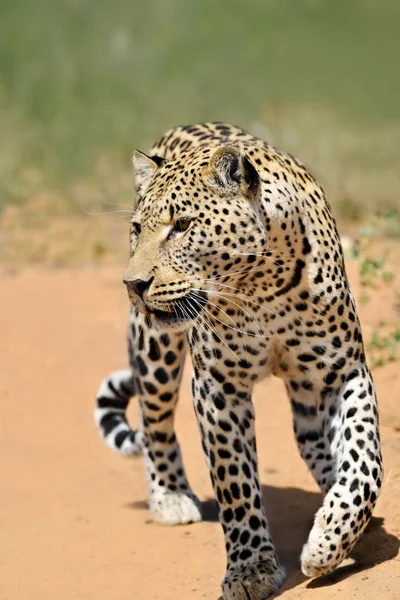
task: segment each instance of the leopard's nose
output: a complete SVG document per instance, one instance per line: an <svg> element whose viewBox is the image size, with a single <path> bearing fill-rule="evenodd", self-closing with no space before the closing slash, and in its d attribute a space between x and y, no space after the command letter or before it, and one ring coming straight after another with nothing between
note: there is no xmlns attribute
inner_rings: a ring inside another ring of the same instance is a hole
<svg viewBox="0 0 400 600"><path fill-rule="evenodd" d="M130 291L135 294L141 299L143 300L143 295L149 288L155 277L151 277L150 279L146 281L141 279L129 280L124 279L123 282L127 287L129 292Z"/></svg>

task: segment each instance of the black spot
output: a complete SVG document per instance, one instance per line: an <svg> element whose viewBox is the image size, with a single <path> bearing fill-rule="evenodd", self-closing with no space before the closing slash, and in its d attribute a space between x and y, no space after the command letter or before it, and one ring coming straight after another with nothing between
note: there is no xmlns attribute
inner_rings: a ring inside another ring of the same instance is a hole
<svg viewBox="0 0 400 600"><path fill-rule="evenodd" d="M158 343L153 337L150 337L149 345L150 347L148 355L149 357L152 361L156 361L160 359L161 355L160 356L160 351Z"/></svg>
<svg viewBox="0 0 400 600"><path fill-rule="evenodd" d="M247 361L248 360L241 359L239 362L239 367L244 369L248 369L252 367L252 364Z"/></svg>
<svg viewBox="0 0 400 600"><path fill-rule="evenodd" d="M355 463L356 462L357 462L359 458L359 456L357 452L355 451L357 450L351 449L350 451L350 455L351 455Z"/></svg>
<svg viewBox="0 0 400 600"><path fill-rule="evenodd" d="M234 543L238 540L240 533L239 529L238 528L234 528L231 533L229 537L232 542Z"/></svg>
<svg viewBox="0 0 400 600"><path fill-rule="evenodd" d="M370 472L368 467L364 461L363 462L360 468L361 472L366 476L369 476Z"/></svg>
<svg viewBox="0 0 400 600"><path fill-rule="evenodd" d="M166 347L170 344L170 339L168 335L169 334L163 334L160 336L160 340L162 344Z"/></svg>
<svg viewBox="0 0 400 600"><path fill-rule="evenodd" d="M226 489L224 489L223 494L225 500L227 504L232 504L232 498L228 490Z"/></svg>
<svg viewBox="0 0 400 600"><path fill-rule="evenodd" d="M218 455L223 459L229 459L231 458L231 454L228 450L220 448L219 450L218 448Z"/></svg>
<svg viewBox="0 0 400 600"><path fill-rule="evenodd" d="M145 363L141 357L142 356L137 356L136 359L137 365L139 369L140 374L143 376L147 375L148 371L148 369Z"/></svg>
<svg viewBox="0 0 400 600"><path fill-rule="evenodd" d="M245 498L250 498L251 494L251 490L250 486L246 483L245 482L242 486L242 488L243 494Z"/></svg>
<svg viewBox="0 0 400 600"><path fill-rule="evenodd" d="M321 345L317 345L319 346L314 346L312 347L312 351L319 355L321 355L325 354L326 351L326 347Z"/></svg>
<svg viewBox="0 0 400 600"><path fill-rule="evenodd" d="M222 481L224 481L225 477L225 467L221 466L219 466L217 472L218 478Z"/></svg>
<svg viewBox="0 0 400 600"><path fill-rule="evenodd" d="M165 384L169 381L168 375L164 368L160 367L155 371L154 375L155 377L160 383Z"/></svg>
<svg viewBox="0 0 400 600"><path fill-rule="evenodd" d="M355 378L359 375L359 371L356 369L352 371L351 371L348 376L347 375L346 381L349 381Z"/></svg>
<svg viewBox="0 0 400 600"><path fill-rule="evenodd" d="M322 273L322 269L320 268L319 267L318 272L317 276L314 279L314 283L316 284L321 283L323 282Z"/></svg>
<svg viewBox="0 0 400 600"><path fill-rule="evenodd" d="M225 376L220 373L215 367L211 367L210 370L210 372L214 379L220 383L223 383L225 380Z"/></svg>
<svg viewBox="0 0 400 600"><path fill-rule="evenodd" d="M238 475L239 471L238 467L234 464L230 464L228 469L229 473L231 476L235 476Z"/></svg>
<svg viewBox="0 0 400 600"><path fill-rule="evenodd" d="M328 373L325 378L325 381L327 385L331 385L336 379L337 378L337 374L332 372L330 373Z"/></svg>
<svg viewBox="0 0 400 600"><path fill-rule="evenodd" d="M364 486L364 500L367 501L369 499L370 495L370 485L367 483L365 483Z"/></svg>
<svg viewBox="0 0 400 600"><path fill-rule="evenodd" d="M298 359L303 362L310 362L316 360L316 357L312 354L305 353L298 355Z"/></svg>
<svg viewBox="0 0 400 600"><path fill-rule="evenodd" d="M346 362L345 358L341 357L332 365L332 368L335 370L340 370L345 366Z"/></svg>
<svg viewBox="0 0 400 600"><path fill-rule="evenodd" d="M294 305L295 309L299 311L306 311L308 307L307 308L307 304L303 302L299 302Z"/></svg>
<svg viewBox="0 0 400 600"><path fill-rule="evenodd" d="M243 472L248 479L252 478L251 477L251 472L249 467L247 463L246 462L242 464L242 468Z"/></svg>
<svg viewBox="0 0 400 600"><path fill-rule="evenodd" d="M235 511L235 517L238 522L242 521L245 515L245 509L241 506L239 506Z"/></svg>
<svg viewBox="0 0 400 600"><path fill-rule="evenodd" d="M146 382L146 380L143 385L147 392L152 395L156 395L158 392L158 390L154 384L150 382Z"/></svg>
<svg viewBox="0 0 400 600"><path fill-rule="evenodd" d="M352 407L347 411L346 418L350 418L354 416L356 414L357 410L357 408L356 407Z"/></svg>
<svg viewBox="0 0 400 600"><path fill-rule="evenodd" d="M293 346L300 345L300 341L298 339L294 338L286 341L286 344L289 346Z"/></svg>
<svg viewBox="0 0 400 600"><path fill-rule="evenodd" d="M227 523L230 523L233 519L234 517L232 509L228 508L229 509L224 510L222 514L222 516L223 520Z"/></svg>
<svg viewBox="0 0 400 600"><path fill-rule="evenodd" d="M306 255L311 252L311 246L309 241L307 237L304 237L303 240L303 247L302 251L303 255Z"/></svg>
<svg viewBox="0 0 400 600"><path fill-rule="evenodd" d="M240 490L238 485L236 484L238 483L233 482L230 486L230 490L233 497L233 498L238 499L240 498Z"/></svg>
<svg viewBox="0 0 400 600"><path fill-rule="evenodd" d="M168 351L165 356L164 359L166 364L169 365L173 364L175 362L176 358L176 354L172 351Z"/></svg>
<svg viewBox="0 0 400 600"><path fill-rule="evenodd" d="M224 393L229 394L234 394L236 393L236 389L235 387L232 383L226 382L225 384L224 382L223 389Z"/></svg>
<svg viewBox="0 0 400 600"><path fill-rule="evenodd" d="M255 531L259 529L261 525L261 523L257 516L252 515L249 520L249 524L252 530Z"/></svg>
<svg viewBox="0 0 400 600"><path fill-rule="evenodd" d="M245 545L247 544L250 538L250 534L248 530L244 530L240 536L240 544Z"/></svg>
<svg viewBox="0 0 400 600"><path fill-rule="evenodd" d="M226 404L225 398L221 394L217 393L219 394L214 394L212 397L214 404L218 410L222 410L225 408Z"/></svg>
<svg viewBox="0 0 400 600"><path fill-rule="evenodd" d="M219 427L223 430L223 431L228 432L232 431L232 428L229 422L228 422L221 419L218 422Z"/></svg>

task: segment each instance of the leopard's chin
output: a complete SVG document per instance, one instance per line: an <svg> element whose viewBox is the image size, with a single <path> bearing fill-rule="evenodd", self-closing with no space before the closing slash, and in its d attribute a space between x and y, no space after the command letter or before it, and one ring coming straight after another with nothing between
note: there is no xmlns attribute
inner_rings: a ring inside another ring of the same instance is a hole
<svg viewBox="0 0 400 600"><path fill-rule="evenodd" d="M192 318L185 317L179 316L174 312L168 311L164 311L156 309L150 313L149 317L151 320L151 324L156 330L161 331L172 331L170 330L178 331L182 330L187 329L193 320Z"/></svg>
<svg viewBox="0 0 400 600"><path fill-rule="evenodd" d="M162 310L158 308L149 308L148 319L149 317L152 326L159 331L164 330L172 330L176 331L188 329L196 319L199 314L207 302L207 295L203 292L196 293L196 299L192 298L190 294L173 301L172 305L169 305L168 310Z"/></svg>

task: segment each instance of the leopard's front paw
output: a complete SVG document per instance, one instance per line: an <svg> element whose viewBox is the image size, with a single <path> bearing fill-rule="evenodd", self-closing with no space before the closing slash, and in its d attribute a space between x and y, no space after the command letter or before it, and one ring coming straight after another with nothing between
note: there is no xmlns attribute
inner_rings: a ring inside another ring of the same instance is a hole
<svg viewBox="0 0 400 600"><path fill-rule="evenodd" d="M229 569L222 584L223 596L223 600L263 600L278 590L285 576L285 572L276 559L270 561L266 561L245 566L234 569Z"/></svg>
<svg viewBox="0 0 400 600"><path fill-rule="evenodd" d="M150 509L151 515L154 521L163 525L171 525L186 524L201 521L202 517L201 512L201 506L199 501L195 495L191 493L175 492L163 492L161 493L153 494L150 500Z"/></svg>

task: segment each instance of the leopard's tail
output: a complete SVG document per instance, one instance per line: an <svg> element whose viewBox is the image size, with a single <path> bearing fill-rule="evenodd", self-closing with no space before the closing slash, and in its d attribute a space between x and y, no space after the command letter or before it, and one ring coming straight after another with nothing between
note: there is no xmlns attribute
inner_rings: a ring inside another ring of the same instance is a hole
<svg viewBox="0 0 400 600"><path fill-rule="evenodd" d="M100 436L111 449L123 456L129 456L140 453L142 447L142 434L140 430L135 431L131 429L126 417L126 410L131 398L136 392L131 370L123 369L112 373L101 382L96 399L96 408L94 414L95 422Z"/></svg>

